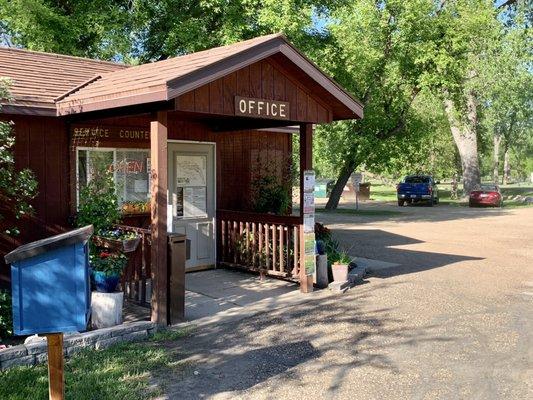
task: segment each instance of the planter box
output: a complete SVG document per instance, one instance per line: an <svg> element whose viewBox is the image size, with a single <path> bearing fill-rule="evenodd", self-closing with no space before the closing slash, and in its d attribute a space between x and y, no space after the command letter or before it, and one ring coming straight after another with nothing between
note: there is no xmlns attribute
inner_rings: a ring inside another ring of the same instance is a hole
<svg viewBox="0 0 533 400"><path fill-rule="evenodd" d="M101 247L109 249L115 251L120 251L126 253L132 252L136 250L140 242L141 238L139 237L133 239L121 240L113 239L100 236L93 236L93 243Z"/></svg>

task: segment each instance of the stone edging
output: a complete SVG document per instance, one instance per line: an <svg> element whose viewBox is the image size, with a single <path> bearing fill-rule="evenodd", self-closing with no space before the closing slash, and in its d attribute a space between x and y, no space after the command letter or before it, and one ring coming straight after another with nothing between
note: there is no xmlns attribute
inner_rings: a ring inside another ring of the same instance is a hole
<svg viewBox="0 0 533 400"><path fill-rule="evenodd" d="M142 340L147 338L157 331L157 327L156 323L144 321L123 324L112 327L100 329L83 333L64 334L64 353L66 357L76 353L85 348L92 348L98 350L103 349L120 342L129 342ZM0 350L0 370L4 370L16 366L31 366L47 362L47 342L44 340L31 343L19 345Z"/></svg>

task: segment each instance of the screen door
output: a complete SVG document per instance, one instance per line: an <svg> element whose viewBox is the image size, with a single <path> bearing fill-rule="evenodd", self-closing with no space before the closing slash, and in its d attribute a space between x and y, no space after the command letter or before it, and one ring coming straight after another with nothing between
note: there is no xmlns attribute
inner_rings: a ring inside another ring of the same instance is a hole
<svg viewBox="0 0 533 400"><path fill-rule="evenodd" d="M168 143L168 186L169 190L168 203L168 230L175 233L184 233L187 237L187 254L186 269L194 269L216 265L215 256L216 252L215 235L215 180L214 145L202 143L172 143Z"/></svg>

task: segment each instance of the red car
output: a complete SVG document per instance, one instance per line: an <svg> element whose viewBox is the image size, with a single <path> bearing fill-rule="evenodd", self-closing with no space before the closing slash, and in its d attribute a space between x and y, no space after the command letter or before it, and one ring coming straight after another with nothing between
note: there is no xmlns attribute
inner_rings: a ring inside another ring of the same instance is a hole
<svg viewBox="0 0 533 400"><path fill-rule="evenodd" d="M469 207L482 206L486 206L501 207L503 204L503 199L500 191L498 185L483 184L471 192L469 198Z"/></svg>

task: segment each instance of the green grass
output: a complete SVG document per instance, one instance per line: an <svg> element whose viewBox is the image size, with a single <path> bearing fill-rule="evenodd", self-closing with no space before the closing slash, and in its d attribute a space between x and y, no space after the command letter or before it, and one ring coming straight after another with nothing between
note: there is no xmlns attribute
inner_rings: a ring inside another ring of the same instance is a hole
<svg viewBox="0 0 533 400"><path fill-rule="evenodd" d="M187 335L190 331L164 331L155 335L147 341L136 343L122 343L100 351L86 349L65 362L65 390L67 399L86 400L100 400L111 399L115 400L150 399L160 395L159 390L150 386L150 377L169 368L174 369L178 366L173 363L169 352L160 342L177 340ZM17 367L0 372L0 399L7 400L48 399L48 385L47 368L46 364L33 367Z"/></svg>
<svg viewBox="0 0 533 400"><path fill-rule="evenodd" d="M400 215L403 213L399 211L385 210L360 210L340 208L333 210L327 210L323 208L319 208L315 210L318 213L326 213L345 214L363 216L395 216Z"/></svg>

